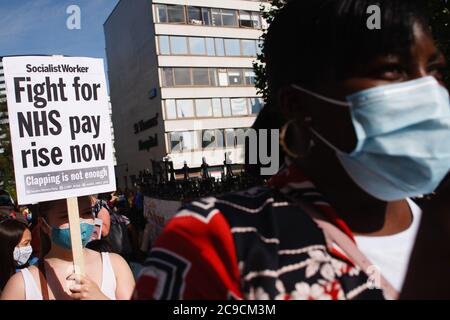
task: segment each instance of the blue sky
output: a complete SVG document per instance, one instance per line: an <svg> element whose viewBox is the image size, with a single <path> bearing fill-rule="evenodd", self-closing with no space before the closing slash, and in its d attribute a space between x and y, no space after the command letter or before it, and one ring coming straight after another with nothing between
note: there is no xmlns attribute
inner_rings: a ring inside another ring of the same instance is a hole
<svg viewBox="0 0 450 320"><path fill-rule="evenodd" d="M59 54L75 56L85 56L102 58L106 59L103 29L103 24L119 0L0 0L0 9L2 25L0 29L0 56L20 54L20 55L33 54ZM69 5L78 5L81 10L81 30L70 30L65 26L69 15L65 12Z"/></svg>

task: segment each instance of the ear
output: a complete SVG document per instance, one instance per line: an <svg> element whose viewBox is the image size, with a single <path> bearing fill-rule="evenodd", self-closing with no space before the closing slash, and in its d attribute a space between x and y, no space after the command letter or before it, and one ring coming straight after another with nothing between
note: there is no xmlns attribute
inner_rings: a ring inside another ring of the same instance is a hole
<svg viewBox="0 0 450 320"><path fill-rule="evenodd" d="M306 94L290 86L284 86L279 90L278 95L278 104L281 112L285 119L297 119L301 121L308 117L311 117L310 108L310 101Z"/></svg>

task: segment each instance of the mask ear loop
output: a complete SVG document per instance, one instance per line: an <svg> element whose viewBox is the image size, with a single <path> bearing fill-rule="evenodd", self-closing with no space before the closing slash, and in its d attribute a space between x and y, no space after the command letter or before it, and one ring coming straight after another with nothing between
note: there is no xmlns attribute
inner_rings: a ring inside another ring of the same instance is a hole
<svg viewBox="0 0 450 320"><path fill-rule="evenodd" d="M330 98L324 96L311 91L307 89L301 87L295 84L291 84L292 87L298 90L315 97L323 101L343 107L351 107L352 104L350 102L346 102ZM325 138L315 130L311 127L309 127L309 129L313 135L314 135L325 144L333 150L338 153L343 153L342 151L337 148Z"/></svg>
<svg viewBox="0 0 450 320"><path fill-rule="evenodd" d="M320 134L314 129L313 128L309 128L309 129L312 133L314 135L326 145L337 153L341 154L345 153L343 152L337 148L330 142L324 137Z"/></svg>
<svg viewBox="0 0 450 320"><path fill-rule="evenodd" d="M351 105L351 103L338 100L331 98L326 97L306 89L299 86L295 84L292 84L291 86L296 89L315 97L319 99L330 103L333 104L346 107L350 107Z"/></svg>

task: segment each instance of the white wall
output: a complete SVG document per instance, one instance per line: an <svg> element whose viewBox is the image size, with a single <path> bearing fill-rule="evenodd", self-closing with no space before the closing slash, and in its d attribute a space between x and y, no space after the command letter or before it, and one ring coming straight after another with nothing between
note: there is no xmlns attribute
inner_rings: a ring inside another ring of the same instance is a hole
<svg viewBox="0 0 450 320"><path fill-rule="evenodd" d="M228 38L254 39L258 39L262 35L262 31L256 29L221 27L199 26L190 25L184 24L161 24L157 23L159 24L155 24L155 31L157 35L162 34L173 34L189 36L219 37Z"/></svg>
<svg viewBox="0 0 450 320"><path fill-rule="evenodd" d="M179 131L184 131L201 130L221 128L246 128L251 127L256 118L255 116L248 116L244 117L240 117L218 118L198 119L192 120L193 119L181 120L165 120L165 126L166 132Z"/></svg>
<svg viewBox="0 0 450 320"><path fill-rule="evenodd" d="M256 58L250 57L219 57L197 56L189 56L188 58L185 56L158 56L158 62L160 67L183 67L187 66L194 67L209 67L232 68L252 68L252 62L256 60Z"/></svg>
<svg viewBox="0 0 450 320"><path fill-rule="evenodd" d="M257 96L257 91L255 87L247 86L249 87L190 87L168 88L161 88L161 95L163 99L190 98L205 98L212 97L210 98L221 97L250 97Z"/></svg>
<svg viewBox="0 0 450 320"><path fill-rule="evenodd" d="M155 35L159 34L249 39L258 39L263 31L253 29L161 24L154 24L152 4L161 3L237 9L259 11L260 2L233 0L121 0L104 25L110 85L110 91L115 138L115 144L117 161L116 174L119 186L123 188L124 176L137 175L140 170L151 167L150 159L161 160L166 154L166 140L165 132L188 130L192 127L208 129L217 128L233 128L250 127L254 121L255 115L235 118L186 120L172 120L164 122L160 99L231 97L257 97L256 87L207 87L161 88L159 72L159 67L166 66L220 67L231 68L252 68L252 61L256 58L238 57L159 56L157 55ZM176 168L181 168L185 159L190 167L201 166L202 157L205 156L210 166L223 164L225 151L231 152L231 160L235 163L243 163L243 148L223 149L176 153L170 154ZM138 134L134 134L134 124L152 117L159 113L158 126L147 130ZM151 148L149 152L138 150L138 139L145 140L157 133L159 146ZM157 88L157 97L151 100L148 99L148 91L153 88ZM128 163L129 172L125 171ZM131 186L129 178L127 185Z"/></svg>

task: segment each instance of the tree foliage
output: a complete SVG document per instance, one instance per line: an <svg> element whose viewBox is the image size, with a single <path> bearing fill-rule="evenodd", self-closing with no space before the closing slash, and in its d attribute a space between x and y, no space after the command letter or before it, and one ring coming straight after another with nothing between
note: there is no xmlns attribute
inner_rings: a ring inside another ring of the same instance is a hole
<svg viewBox="0 0 450 320"><path fill-rule="evenodd" d="M429 4L431 12L431 19L430 24L438 46L442 51L446 57L448 66L445 71L445 80L448 88L450 88L450 1L446 0L429 0Z"/></svg>
<svg viewBox="0 0 450 320"><path fill-rule="evenodd" d="M10 141L10 135L9 126L7 120L7 106L6 101L2 100L0 102L0 189L4 189L7 191L16 199L16 192L14 176L14 170L12 158L12 149Z"/></svg>

